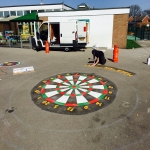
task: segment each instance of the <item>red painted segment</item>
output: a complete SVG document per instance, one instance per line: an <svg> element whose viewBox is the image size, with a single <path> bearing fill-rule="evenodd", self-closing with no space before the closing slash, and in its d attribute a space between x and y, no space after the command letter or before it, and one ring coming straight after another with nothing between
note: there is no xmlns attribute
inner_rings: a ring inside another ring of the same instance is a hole
<svg viewBox="0 0 150 150"><path fill-rule="evenodd" d="M101 93L106 94L108 93L108 90L102 90L104 91Z"/></svg>
<svg viewBox="0 0 150 150"><path fill-rule="evenodd" d="M47 101L53 103L54 103L54 100L50 98L46 98Z"/></svg>
<svg viewBox="0 0 150 150"><path fill-rule="evenodd" d="M90 91L91 91L94 89L92 88L87 89Z"/></svg>
<svg viewBox="0 0 150 150"><path fill-rule="evenodd" d="M61 95L65 95L65 92L60 92Z"/></svg>
<svg viewBox="0 0 150 150"><path fill-rule="evenodd" d="M87 94L86 92L83 92L81 93L83 96Z"/></svg>
<svg viewBox="0 0 150 150"><path fill-rule="evenodd" d="M71 97L75 97L77 95L75 94L70 94Z"/></svg>
<svg viewBox="0 0 150 150"><path fill-rule="evenodd" d="M100 82L103 86L105 83L101 81Z"/></svg>
<svg viewBox="0 0 150 150"><path fill-rule="evenodd" d="M51 83L50 79L49 81L46 82L47 85Z"/></svg>
<svg viewBox="0 0 150 150"><path fill-rule="evenodd" d="M97 98L95 99L94 99L88 102L91 104L98 102L100 100Z"/></svg>
<svg viewBox="0 0 150 150"><path fill-rule="evenodd" d="M70 107L72 107L79 106L75 103L66 103L65 106Z"/></svg>
<svg viewBox="0 0 150 150"><path fill-rule="evenodd" d="M87 82L85 81L87 80L82 80L83 83Z"/></svg>
<svg viewBox="0 0 150 150"><path fill-rule="evenodd" d="M45 89L41 89L40 93L43 94L45 93Z"/></svg>

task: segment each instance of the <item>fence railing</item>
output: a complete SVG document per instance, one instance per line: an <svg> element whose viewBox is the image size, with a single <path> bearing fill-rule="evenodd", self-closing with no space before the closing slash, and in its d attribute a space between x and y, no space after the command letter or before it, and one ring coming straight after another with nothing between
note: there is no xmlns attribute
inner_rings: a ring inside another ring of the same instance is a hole
<svg viewBox="0 0 150 150"><path fill-rule="evenodd" d="M32 47L32 43L31 42L32 36L31 36L27 39L22 39L22 37L18 35L13 35L15 36L5 39L7 38L0 38L0 47L9 47L20 48L24 48L31 49Z"/></svg>

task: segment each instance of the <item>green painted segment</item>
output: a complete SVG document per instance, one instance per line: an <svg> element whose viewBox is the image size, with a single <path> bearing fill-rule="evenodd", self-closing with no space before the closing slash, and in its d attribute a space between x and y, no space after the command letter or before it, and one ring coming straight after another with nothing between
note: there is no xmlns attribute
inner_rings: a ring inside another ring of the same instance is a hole
<svg viewBox="0 0 150 150"><path fill-rule="evenodd" d="M100 100L104 98L105 96L105 94L103 94L99 97L97 98L100 99Z"/></svg>
<svg viewBox="0 0 150 150"><path fill-rule="evenodd" d="M43 99L44 98L49 98L45 95L47 94L42 94Z"/></svg>
<svg viewBox="0 0 150 150"><path fill-rule="evenodd" d="M76 96L82 96L82 94L76 94Z"/></svg>
<svg viewBox="0 0 150 150"><path fill-rule="evenodd" d="M46 86L46 85L45 83L42 87L44 90Z"/></svg>
<svg viewBox="0 0 150 150"><path fill-rule="evenodd" d="M54 104L60 105L63 106L66 104L64 103L63 103L55 101Z"/></svg>
<svg viewBox="0 0 150 150"><path fill-rule="evenodd" d="M91 104L88 102L84 102L86 103L78 103L78 106L85 106Z"/></svg>
<svg viewBox="0 0 150 150"><path fill-rule="evenodd" d="M108 85L103 85L104 87L104 89L108 89L107 86Z"/></svg>

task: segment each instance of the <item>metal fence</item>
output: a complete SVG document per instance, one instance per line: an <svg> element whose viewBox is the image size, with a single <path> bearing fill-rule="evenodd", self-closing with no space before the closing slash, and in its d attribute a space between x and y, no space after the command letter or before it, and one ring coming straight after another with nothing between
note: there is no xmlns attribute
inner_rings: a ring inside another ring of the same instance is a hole
<svg viewBox="0 0 150 150"><path fill-rule="evenodd" d="M130 25L128 27L128 34L132 34L135 38L136 41L136 39L145 40L150 40L150 27L148 26L149 27L145 26L139 27L138 26Z"/></svg>
<svg viewBox="0 0 150 150"><path fill-rule="evenodd" d="M22 39L22 37L18 35L14 35L13 38L7 38L9 39L1 38L0 41L0 47L9 47L20 48L24 48L31 49L32 48L32 44L31 41L32 37L30 37L26 39Z"/></svg>

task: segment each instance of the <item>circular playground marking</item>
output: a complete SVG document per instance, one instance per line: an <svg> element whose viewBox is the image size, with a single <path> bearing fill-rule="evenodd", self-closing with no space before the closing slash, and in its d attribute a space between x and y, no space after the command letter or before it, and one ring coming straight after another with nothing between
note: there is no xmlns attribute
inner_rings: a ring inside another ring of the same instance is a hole
<svg viewBox="0 0 150 150"><path fill-rule="evenodd" d="M20 64L20 62L16 61L9 61L7 62L1 63L0 66L15 66Z"/></svg>
<svg viewBox="0 0 150 150"><path fill-rule="evenodd" d="M31 91L31 95L32 99L37 106L44 110L57 113L66 114L78 115L85 114L96 111L110 104L115 99L117 91L117 88L114 83L107 79L106 78L91 74L81 73L64 73L47 78L38 83Z"/></svg>

